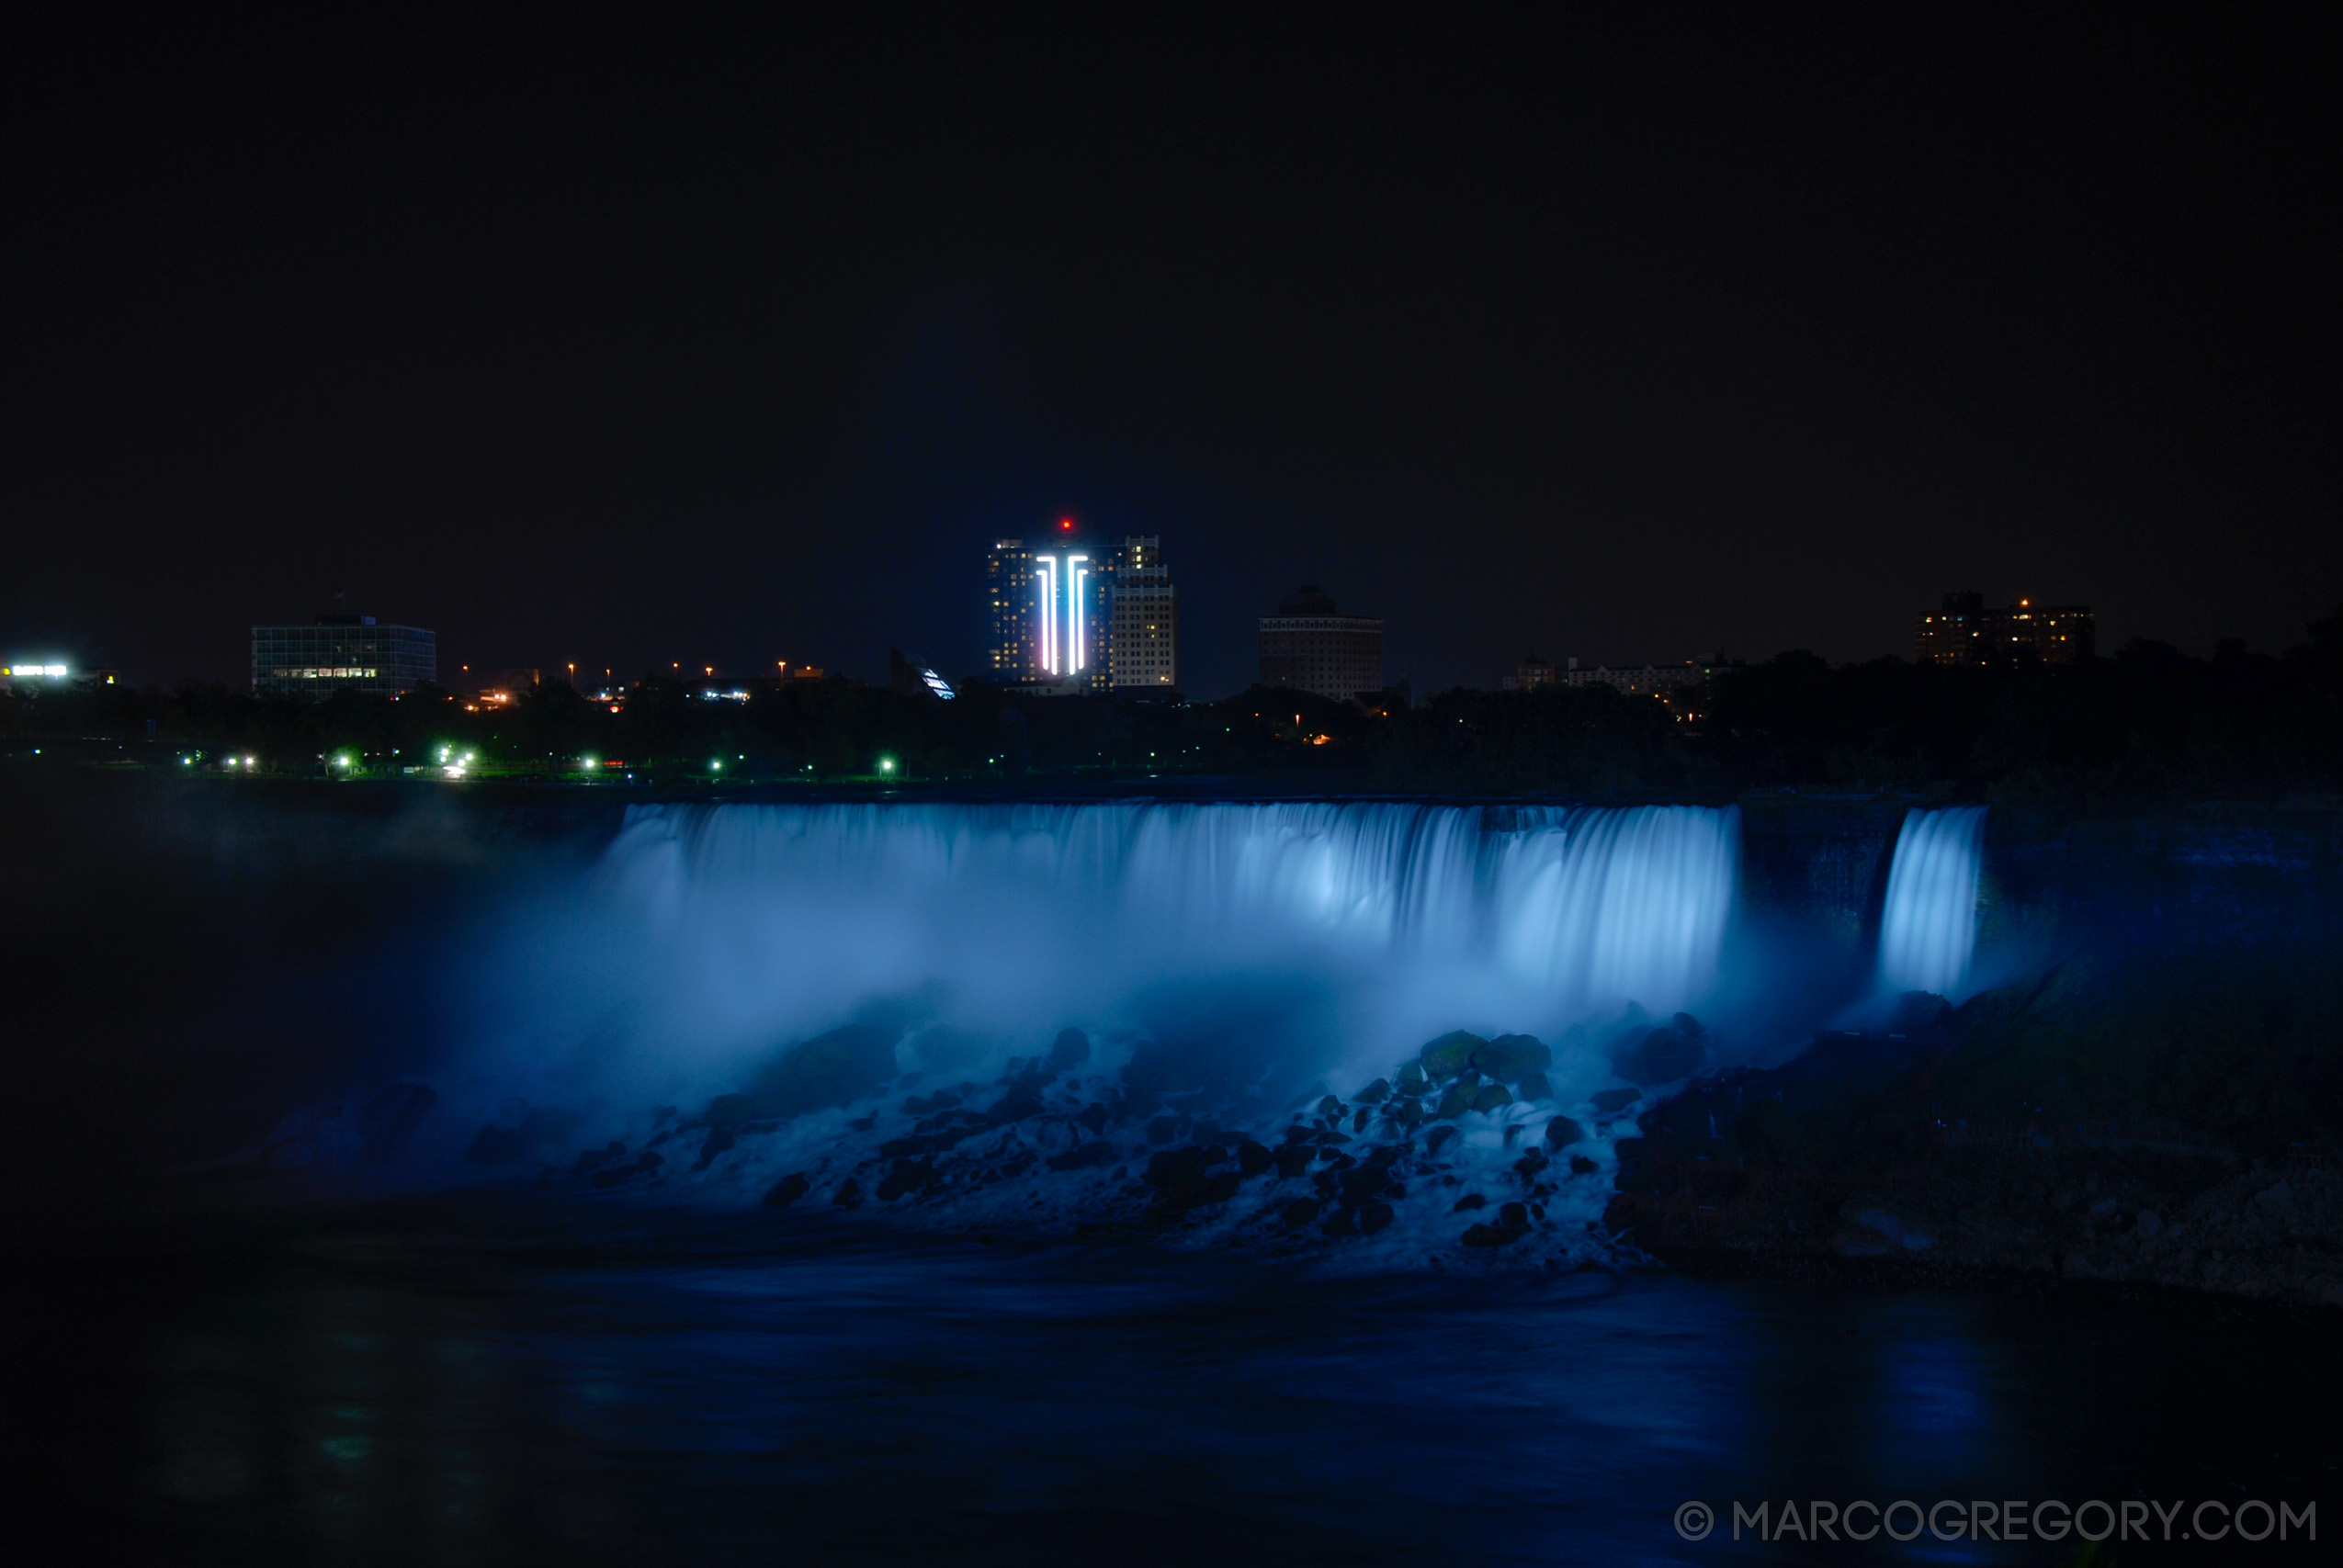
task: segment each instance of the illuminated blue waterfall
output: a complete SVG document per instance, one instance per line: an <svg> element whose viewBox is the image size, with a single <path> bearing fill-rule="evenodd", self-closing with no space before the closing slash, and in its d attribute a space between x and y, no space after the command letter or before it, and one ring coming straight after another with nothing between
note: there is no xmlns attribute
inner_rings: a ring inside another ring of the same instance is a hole
<svg viewBox="0 0 2343 1568"><path fill-rule="evenodd" d="M1507 812L1393 803L1175 804L1120 802L1081 805L649 806L634 808L605 857L587 913L606 925L579 949L597 955L608 1001L660 1021L664 1051L682 1061L832 1025L870 997L920 990L952 1026L1031 1044L1070 1019L1111 1023L1129 998L1251 974L1304 978L1324 994L1340 1055L1382 1070L1431 1035L1454 1028L1548 1030L1632 1001L1659 1013L1694 1005L1714 983L1736 886L1740 823L1733 807L1520 808Z"/></svg>
<svg viewBox="0 0 2343 1568"><path fill-rule="evenodd" d="M1955 993L1967 970L1975 944L1982 843L1986 807L1961 807L1907 812L1892 859L1880 933L1879 973L1883 989Z"/></svg>

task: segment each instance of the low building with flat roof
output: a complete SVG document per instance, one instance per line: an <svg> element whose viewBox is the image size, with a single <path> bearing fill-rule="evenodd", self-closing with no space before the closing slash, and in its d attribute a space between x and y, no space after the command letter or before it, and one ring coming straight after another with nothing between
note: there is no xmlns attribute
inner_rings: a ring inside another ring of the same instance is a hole
<svg viewBox="0 0 2343 1568"><path fill-rule="evenodd" d="M325 699L341 691L391 699L437 680L436 633L429 629L379 623L367 615L332 615L300 625L255 626L251 628L252 689L255 694L272 694Z"/></svg>

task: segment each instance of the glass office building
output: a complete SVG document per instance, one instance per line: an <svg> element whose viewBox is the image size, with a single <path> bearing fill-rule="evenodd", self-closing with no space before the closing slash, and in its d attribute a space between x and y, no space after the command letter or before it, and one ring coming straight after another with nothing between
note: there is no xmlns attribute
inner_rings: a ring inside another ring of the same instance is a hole
<svg viewBox="0 0 2343 1568"><path fill-rule="evenodd" d="M377 623L373 616L328 615L309 625L253 626L252 631L252 686L254 693L304 695L321 700L344 690L389 698L436 681L436 633L428 629Z"/></svg>

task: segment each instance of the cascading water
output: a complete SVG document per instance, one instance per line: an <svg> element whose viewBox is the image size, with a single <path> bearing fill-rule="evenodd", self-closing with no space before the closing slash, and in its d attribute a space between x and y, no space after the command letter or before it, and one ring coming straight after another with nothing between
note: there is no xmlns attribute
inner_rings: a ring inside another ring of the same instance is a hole
<svg viewBox="0 0 2343 1568"><path fill-rule="evenodd" d="M940 985L962 1023L1026 1032L1070 1017L1098 1017L1132 995L1241 971L1298 973L1372 996L1372 1006L1338 1009L1359 1022L1362 1060L1381 1061L1428 1027L1552 1028L1630 1001L1661 1012L1691 1005L1713 980L1736 886L1738 815L1730 808L1521 809L1508 829L1484 830L1482 809L1376 803L1243 805L1112 804L1072 806L649 807L635 809L606 857L602 897L636 947L661 954L653 987L678 990L675 1020L755 1037L835 1021L867 995Z"/></svg>
<svg viewBox="0 0 2343 1568"><path fill-rule="evenodd" d="M1956 993L1968 968L1975 944L1985 807L1959 807L1907 812L1893 854L1880 931L1879 978L1883 990Z"/></svg>
<svg viewBox="0 0 2343 1568"><path fill-rule="evenodd" d="M1493 808L1370 803L1122 804L635 807L584 889L485 957L480 1108L492 1118L471 1159L550 1158L583 1139L579 1173L606 1181L691 1181L719 1196L814 1192L814 1201L905 1201L944 1224L1068 1224L1149 1203L1235 1227L1323 1202L1331 1225L1364 1213L1389 1246L1454 1248L1466 1179L1535 1203L1548 1249L1582 1244L1608 1190L1609 1130L1622 1102L1613 1049L1713 991L1736 891L1740 820L1733 807ZM1242 1156L1265 1184L1248 1204L1195 1199L1231 1173L1201 1174ZM1315 1186L1267 1151L1309 1106ZM1461 1029L1476 1032L1440 1073L1403 1077L1425 1040ZM549 1106L600 1105L552 1128ZM1705 1037L1686 1019L1682 1047L1698 1060ZM1070 1023L1083 1043L1036 1055ZM595 1138L635 1163L600 1165Z"/></svg>

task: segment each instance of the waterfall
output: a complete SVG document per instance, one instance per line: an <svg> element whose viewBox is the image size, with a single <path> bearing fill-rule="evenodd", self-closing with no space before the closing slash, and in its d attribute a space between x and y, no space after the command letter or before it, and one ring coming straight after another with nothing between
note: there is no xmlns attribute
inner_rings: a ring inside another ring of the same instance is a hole
<svg viewBox="0 0 2343 1568"><path fill-rule="evenodd" d="M1879 974L1882 987L1890 992L1915 990L1951 994L1956 991L1967 969L1975 948L1985 807L1908 811L1899 833L1891 863L1880 934Z"/></svg>
<svg viewBox="0 0 2343 1568"><path fill-rule="evenodd" d="M578 944L630 1016L657 1025L666 1052L687 1055L828 1028L873 997L920 990L931 1017L1026 1043L1070 1019L1108 1020L1134 998L1206 994L1229 976L1276 975L1324 995L1345 1055L1387 1066L1428 1036L1453 1028L1551 1030L1631 1001L1660 1013L1694 1005L1714 982L1736 886L1738 811L1681 807L1484 809L1393 803L1115 804L659 805L632 807L585 897L599 931Z"/></svg>

